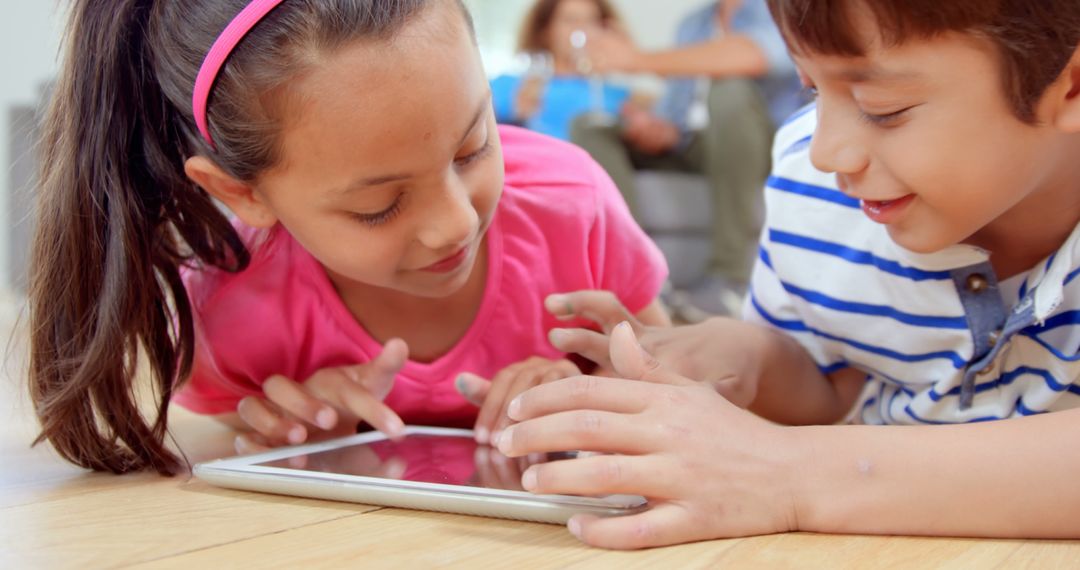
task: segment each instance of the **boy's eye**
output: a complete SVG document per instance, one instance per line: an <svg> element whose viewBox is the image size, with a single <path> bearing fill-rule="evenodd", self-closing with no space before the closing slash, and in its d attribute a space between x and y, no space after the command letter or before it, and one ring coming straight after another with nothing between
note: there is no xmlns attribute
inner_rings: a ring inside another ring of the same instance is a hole
<svg viewBox="0 0 1080 570"><path fill-rule="evenodd" d="M457 158L454 161L455 165L459 167L465 167L483 158L491 151L492 147L490 141L486 141L482 147L476 151L463 157Z"/></svg>
<svg viewBox="0 0 1080 570"><path fill-rule="evenodd" d="M866 122L875 126L890 126L900 119L909 111L915 107L908 107L895 112L884 114L873 114L860 111L860 117Z"/></svg>

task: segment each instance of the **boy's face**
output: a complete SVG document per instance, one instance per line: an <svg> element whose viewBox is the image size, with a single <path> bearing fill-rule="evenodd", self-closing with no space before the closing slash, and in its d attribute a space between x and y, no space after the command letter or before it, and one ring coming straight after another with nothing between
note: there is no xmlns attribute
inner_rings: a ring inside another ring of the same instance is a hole
<svg viewBox="0 0 1080 570"><path fill-rule="evenodd" d="M961 242L994 250L1022 231L1037 231L1041 213L1053 216L1053 210L1077 205L1054 202L1064 189L1073 187L1078 160L1068 158L1065 151L1076 148L1070 136L1042 122L1030 126L1016 117L1006 99L999 61L990 44L962 34L947 34L930 40L914 39L896 47L885 48L873 41L864 58L795 53L805 83L818 91L818 126L811 143L811 159L817 169L836 173L841 190L862 202L865 214L886 227L892 239L905 248L920 253L934 252ZM1045 103L1035 109L1040 119L1046 116ZM860 29L875 30L872 22Z"/></svg>

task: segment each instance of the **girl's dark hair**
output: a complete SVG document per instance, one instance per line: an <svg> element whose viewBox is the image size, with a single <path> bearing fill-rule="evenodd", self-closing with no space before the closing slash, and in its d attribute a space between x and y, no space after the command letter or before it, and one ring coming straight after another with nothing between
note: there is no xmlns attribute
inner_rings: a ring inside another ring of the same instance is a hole
<svg viewBox="0 0 1080 570"><path fill-rule="evenodd" d="M45 121L42 141L38 227L34 242L31 282L31 356L28 385L43 430L36 443L48 439L61 455L80 466L119 473L150 468L164 474L174 474L182 464L165 444L168 405L175 386L190 373L195 341L191 306L179 274L182 265L241 271L251 258L234 228L205 191L185 177L184 160L195 155L206 155L238 180L251 181L278 160L280 103L291 79L341 47L360 38L388 39L428 6L440 1L453 2L471 23L460 0L289 0L277 8L242 41L220 74L209 103L209 122L216 152L199 137L190 108L194 83L201 61L220 32L248 4L248 0L75 0L72 4L63 65ZM154 417L143 416L134 379L149 372Z"/></svg>
<svg viewBox="0 0 1080 570"><path fill-rule="evenodd" d="M529 11L524 19L519 33L518 44L518 51L523 53L532 52L547 52L551 51L547 34L557 8L562 0L538 0ZM600 11L602 24L608 26L619 23L619 15L609 0L591 0Z"/></svg>
<svg viewBox="0 0 1080 570"><path fill-rule="evenodd" d="M1080 43L1080 1L1074 0L767 0L773 15L793 51L848 56L865 56L865 30L858 29L852 12L857 8L867 9L876 20L881 38L885 45L896 46L910 39L927 39L949 32L958 32L986 39L995 47L1001 60L1004 91L1017 117L1029 123L1034 122L1036 105L1049 86L1057 80Z"/></svg>

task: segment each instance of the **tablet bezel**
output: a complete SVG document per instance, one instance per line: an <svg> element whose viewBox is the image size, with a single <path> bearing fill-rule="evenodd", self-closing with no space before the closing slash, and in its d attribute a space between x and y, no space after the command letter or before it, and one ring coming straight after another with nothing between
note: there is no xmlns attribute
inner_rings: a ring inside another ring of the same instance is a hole
<svg viewBox="0 0 1080 570"><path fill-rule="evenodd" d="M458 485L409 481L377 477L268 466L260 464L387 439L381 432L367 432L327 441L275 449L259 453L221 459L197 464L193 471L195 476L215 485L255 491L353 501L347 489L353 489L360 496L356 502L380 499L376 504L547 522L563 522L577 512L609 516L636 513L648 507L643 497L616 495L600 498L559 495L543 495L520 491ZM473 438L472 430L418 426L406 426L405 435L427 435ZM447 504L435 504L445 499L461 508L447 508ZM432 500L431 506L424 506L424 496ZM410 499L406 501L392 501L395 496ZM506 505L510 510L499 509L498 505Z"/></svg>

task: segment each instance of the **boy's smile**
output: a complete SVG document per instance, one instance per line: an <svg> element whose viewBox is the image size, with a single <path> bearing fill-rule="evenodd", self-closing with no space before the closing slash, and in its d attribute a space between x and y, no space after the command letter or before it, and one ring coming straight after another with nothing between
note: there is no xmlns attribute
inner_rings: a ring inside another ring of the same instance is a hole
<svg viewBox="0 0 1080 570"><path fill-rule="evenodd" d="M817 91L818 126L811 143L811 159L817 169L836 174L839 189L862 202L862 209L871 220L886 225L892 240L912 251L928 254L962 242L989 250L998 258L1032 257L1028 267L1055 250L1080 220L1080 160L1080 138L1057 125L1057 117L1066 101L1067 86L1056 84L1036 107L1036 123L1028 124L1015 116L1005 95L998 55L988 43L962 34L950 33L927 39L913 39L897 46L885 46L869 35L865 57L794 53L805 83ZM859 29L874 30L873 19Z"/></svg>

